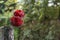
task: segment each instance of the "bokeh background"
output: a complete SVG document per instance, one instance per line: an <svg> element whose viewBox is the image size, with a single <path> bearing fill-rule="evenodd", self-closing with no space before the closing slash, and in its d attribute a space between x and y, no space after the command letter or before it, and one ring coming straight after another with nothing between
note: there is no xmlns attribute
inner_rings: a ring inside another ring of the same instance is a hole
<svg viewBox="0 0 60 40"><path fill-rule="evenodd" d="M24 10L25 13L25 16L24 16L24 24L22 25L22 27L21 27L21 33L19 35L18 32L19 31L18 28L14 28L14 40L18 40L18 36L20 37L20 40L60 40L60 0L0 0L0 28L2 26L8 25L11 26L10 22L9 22L9 20L6 20L9 19L13 15L14 10L21 9ZM19 36L20 35L20 36Z"/></svg>

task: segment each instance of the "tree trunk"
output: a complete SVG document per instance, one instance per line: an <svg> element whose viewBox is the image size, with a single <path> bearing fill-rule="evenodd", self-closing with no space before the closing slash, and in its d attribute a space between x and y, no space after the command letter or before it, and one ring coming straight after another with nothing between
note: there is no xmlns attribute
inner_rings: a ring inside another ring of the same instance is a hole
<svg viewBox="0 0 60 40"><path fill-rule="evenodd" d="M0 27L0 40L14 40L14 31L13 27L9 27L5 26L4 27Z"/></svg>
<svg viewBox="0 0 60 40"><path fill-rule="evenodd" d="M4 36L3 33L4 35L3 31L5 30L1 29L4 27L0 27L0 40L4 40Z"/></svg>
<svg viewBox="0 0 60 40"><path fill-rule="evenodd" d="M14 32L13 27L9 27L5 26L4 29L4 40L14 40Z"/></svg>

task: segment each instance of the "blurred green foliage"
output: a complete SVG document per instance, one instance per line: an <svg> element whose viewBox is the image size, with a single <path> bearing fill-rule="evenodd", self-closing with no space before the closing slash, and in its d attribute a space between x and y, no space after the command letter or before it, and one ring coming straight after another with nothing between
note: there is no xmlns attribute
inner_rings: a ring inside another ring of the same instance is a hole
<svg viewBox="0 0 60 40"><path fill-rule="evenodd" d="M52 2L55 4L51 6L48 6L49 2L47 2L51 0L25 0L21 3L17 3L13 1L7 0L3 0L1 1L0 2L0 26L4 26L6 23L6 17L8 19L13 15L12 11L16 9L20 9L18 8L23 9L25 13L24 22L24 24L21 28L21 33L19 34L18 32L19 31L18 28L14 28L14 34L15 40L19 39L18 38L18 36L20 35L20 40L60 40L60 5L56 4L60 2L59 0L54 0L56 1L52 0ZM22 8L20 8L20 7L21 7ZM10 25L11 25L11 24L10 23Z"/></svg>

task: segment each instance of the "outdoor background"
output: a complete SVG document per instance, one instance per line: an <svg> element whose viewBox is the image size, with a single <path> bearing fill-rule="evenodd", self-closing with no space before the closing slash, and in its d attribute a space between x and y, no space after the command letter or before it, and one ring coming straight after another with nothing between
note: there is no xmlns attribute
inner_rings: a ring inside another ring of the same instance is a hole
<svg viewBox="0 0 60 40"><path fill-rule="evenodd" d="M18 30L19 29L14 27L14 40L18 40L18 35L20 39L19 40L60 40L60 0L0 0L0 27L7 25L11 26L11 25L10 23L9 20L6 20L9 19L13 15L14 10L21 9L24 10L25 13L25 15L23 20L24 20L24 24L22 26L20 31L21 33L18 34L18 32L19 30ZM5 24L8 23L8 24ZM8 21L8 22L7 22ZM20 36L19 35L20 35Z"/></svg>

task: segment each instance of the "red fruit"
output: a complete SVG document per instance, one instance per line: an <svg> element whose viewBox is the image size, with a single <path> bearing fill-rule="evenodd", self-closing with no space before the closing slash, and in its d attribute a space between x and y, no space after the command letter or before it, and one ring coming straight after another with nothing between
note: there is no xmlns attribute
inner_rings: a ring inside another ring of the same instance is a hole
<svg viewBox="0 0 60 40"><path fill-rule="evenodd" d="M24 11L22 10L17 10L14 12L14 16L24 17Z"/></svg>
<svg viewBox="0 0 60 40"><path fill-rule="evenodd" d="M14 26L21 26L23 24L23 20L21 20L18 16L14 16L12 17L11 18L11 24Z"/></svg>

